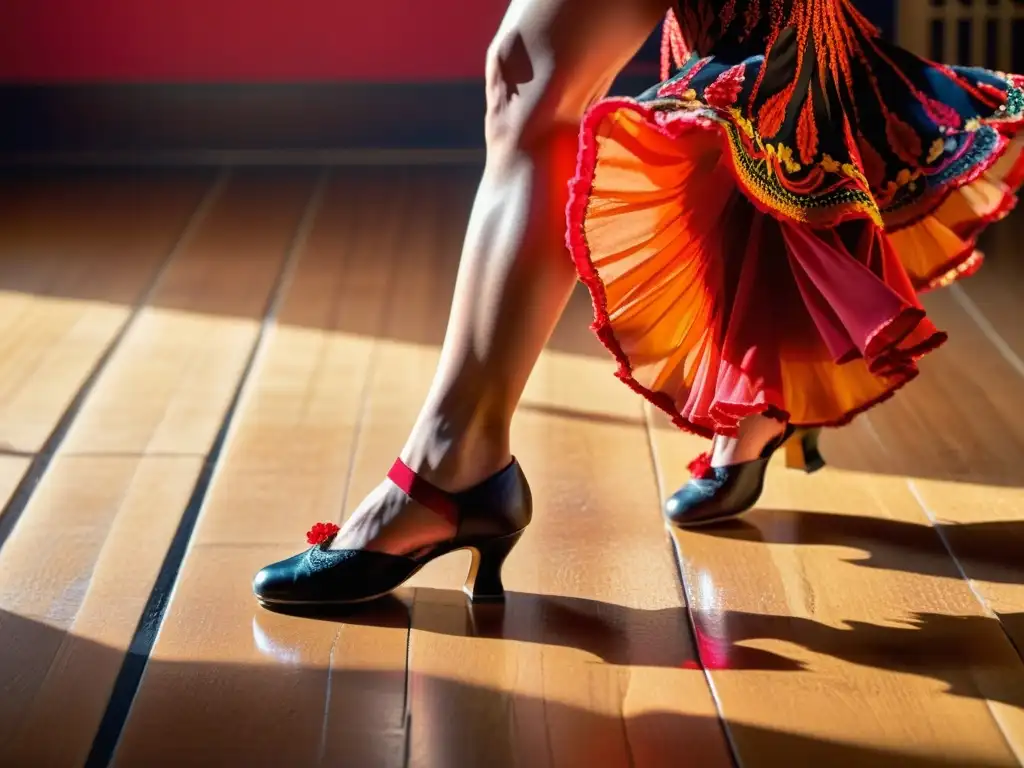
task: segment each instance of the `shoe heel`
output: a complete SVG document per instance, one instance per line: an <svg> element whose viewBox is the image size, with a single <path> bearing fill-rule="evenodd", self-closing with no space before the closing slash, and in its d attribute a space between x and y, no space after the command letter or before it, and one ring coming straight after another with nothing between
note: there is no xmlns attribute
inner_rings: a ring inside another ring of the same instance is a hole
<svg viewBox="0 0 1024 768"><path fill-rule="evenodd" d="M472 602L503 601L505 596L501 573L505 560L522 536L521 532L482 543L472 548L472 563L463 590L469 597Z"/></svg>
<svg viewBox="0 0 1024 768"><path fill-rule="evenodd" d="M818 446L821 429L797 430L786 444L785 449L786 466L791 469L801 470L809 474L813 473L823 468L826 464Z"/></svg>

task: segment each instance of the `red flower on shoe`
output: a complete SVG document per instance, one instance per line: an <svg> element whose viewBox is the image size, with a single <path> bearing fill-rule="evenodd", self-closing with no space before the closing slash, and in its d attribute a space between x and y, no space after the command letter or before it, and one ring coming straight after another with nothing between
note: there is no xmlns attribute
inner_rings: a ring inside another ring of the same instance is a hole
<svg viewBox="0 0 1024 768"><path fill-rule="evenodd" d="M308 544L315 546L329 542L338 533L340 529L336 524L328 522L321 522L315 524L306 534Z"/></svg>
<svg viewBox="0 0 1024 768"><path fill-rule="evenodd" d="M690 472L694 479L713 479L715 476L711 463L711 457L709 453L703 453L692 461L688 466Z"/></svg>

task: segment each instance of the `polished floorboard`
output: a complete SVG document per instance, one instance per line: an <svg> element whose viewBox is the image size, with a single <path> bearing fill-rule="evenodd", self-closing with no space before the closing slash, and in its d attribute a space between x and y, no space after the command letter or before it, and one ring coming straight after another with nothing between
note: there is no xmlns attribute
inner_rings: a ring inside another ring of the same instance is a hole
<svg viewBox="0 0 1024 768"><path fill-rule="evenodd" d="M506 565L507 604L469 608L460 590L469 555L456 554L429 566L392 597L345 615L302 618L264 611L251 598L250 578L263 563L300 551L310 523L343 517L381 480L408 432L436 364L477 171L468 167L18 172L0 184L0 766L351 766L355 768L848 766L985 768L1024 765L1024 314L1023 218L1014 215L987 236L989 263L981 274L925 301L951 339L900 396L823 439L829 468L809 477L773 462L759 508L728 528L666 533L659 500L679 484L704 441L676 431L615 379L610 359L589 332L590 299L579 289L531 379L514 425L513 444L535 491L536 520Z"/></svg>

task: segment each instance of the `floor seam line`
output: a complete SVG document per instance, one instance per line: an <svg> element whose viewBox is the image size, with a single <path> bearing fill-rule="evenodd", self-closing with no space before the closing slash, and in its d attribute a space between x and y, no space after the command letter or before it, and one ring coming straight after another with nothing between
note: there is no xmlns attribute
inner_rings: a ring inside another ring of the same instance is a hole
<svg viewBox="0 0 1024 768"><path fill-rule="evenodd" d="M141 615L86 759L84 768L105 768L114 758L166 614L174 598L181 567L190 549L191 538L204 510L226 447L237 429L240 406L250 394L255 372L262 360L275 318L320 207L328 176L324 169L308 196L282 260L282 264L267 300L257 334L215 437L203 463Z"/></svg>
<svg viewBox="0 0 1024 768"><path fill-rule="evenodd" d="M738 746L733 737L723 710L722 704L711 675L700 656L700 649L697 643L697 633L696 620L693 614L691 596L685 577L682 559L683 554L675 537L666 523L665 532L669 540L669 552L675 568L684 603L683 617L687 626L696 660L700 667L716 710L719 727L725 741L733 765L738 767L742 765ZM651 421L649 408L644 406L644 415L645 431L651 459L654 469L657 490L659 499L665 495L664 481L657 458L657 449L653 436L654 427Z"/></svg>
<svg viewBox="0 0 1024 768"><path fill-rule="evenodd" d="M31 500L36 488L48 470L89 397L113 358L147 306L164 276L177 256L194 235L226 185L229 173L223 170L210 185L183 226L181 232L124 321L93 366L88 375L81 384L44 443L36 453L7 503L0 512L0 551L3 548Z"/></svg>

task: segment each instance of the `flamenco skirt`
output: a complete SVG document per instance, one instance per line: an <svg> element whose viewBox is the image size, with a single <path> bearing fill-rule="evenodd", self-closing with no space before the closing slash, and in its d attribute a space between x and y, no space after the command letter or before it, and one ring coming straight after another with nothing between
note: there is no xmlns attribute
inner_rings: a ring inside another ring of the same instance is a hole
<svg viewBox="0 0 1024 768"><path fill-rule="evenodd" d="M983 228L1011 210L1024 177L1023 142L1016 138L1024 96L1016 78L983 71L941 67L872 41L910 87L865 98L856 71L849 91L859 102L841 96L836 84L801 75L799 56L780 53L781 37L769 53L736 61L692 54L677 74L638 99L610 99L595 104L582 125L577 175L571 184L567 242L581 279L593 295L596 333L618 362L618 378L668 414L679 427L703 435L734 434L742 417L761 413L802 426L839 426L893 394L918 374L917 360L947 338L928 320L917 295L972 273L982 262L974 243ZM774 54L794 71L792 78L765 71Z"/></svg>

